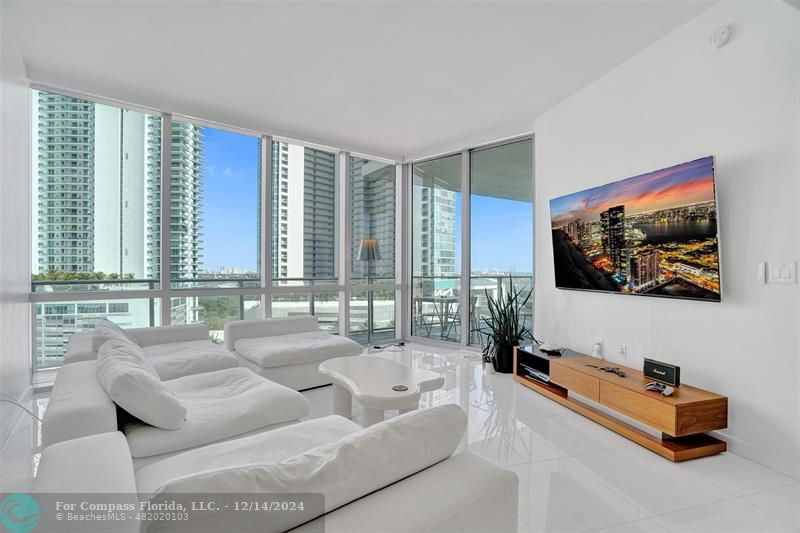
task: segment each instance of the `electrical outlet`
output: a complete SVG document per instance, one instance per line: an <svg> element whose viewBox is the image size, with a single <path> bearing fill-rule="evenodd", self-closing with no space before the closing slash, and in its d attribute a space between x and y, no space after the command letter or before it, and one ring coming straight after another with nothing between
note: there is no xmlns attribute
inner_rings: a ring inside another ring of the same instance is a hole
<svg viewBox="0 0 800 533"><path fill-rule="evenodd" d="M768 283L796 283L796 262L770 262L768 265Z"/></svg>
<svg viewBox="0 0 800 533"><path fill-rule="evenodd" d="M618 351L617 356L619 360L627 360L627 345L622 343L619 347Z"/></svg>
<svg viewBox="0 0 800 533"><path fill-rule="evenodd" d="M592 357L603 359L602 351L603 353L603 338L596 338L592 346L591 353Z"/></svg>

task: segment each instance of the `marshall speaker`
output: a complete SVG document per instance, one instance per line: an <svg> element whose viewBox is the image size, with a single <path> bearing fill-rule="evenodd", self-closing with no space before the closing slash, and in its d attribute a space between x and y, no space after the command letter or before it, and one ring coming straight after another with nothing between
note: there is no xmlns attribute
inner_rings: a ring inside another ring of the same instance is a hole
<svg viewBox="0 0 800 533"><path fill-rule="evenodd" d="M665 384L676 387L680 385L680 367L673 365L646 358L645 357L644 362L643 372L646 377Z"/></svg>

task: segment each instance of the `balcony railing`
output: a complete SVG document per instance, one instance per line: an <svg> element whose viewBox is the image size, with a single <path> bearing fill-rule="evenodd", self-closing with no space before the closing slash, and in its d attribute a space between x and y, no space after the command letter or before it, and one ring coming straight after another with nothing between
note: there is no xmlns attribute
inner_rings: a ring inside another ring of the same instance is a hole
<svg viewBox="0 0 800 533"><path fill-rule="evenodd" d="M100 319L109 319L126 328L160 326L161 304L170 306L170 324L204 323L209 326L212 341L222 342L224 322L237 319L257 319L262 317L260 280L241 276L171 281L169 302L161 302L160 283L157 279L41 280L32 281L31 289L34 296L34 361L37 369L60 366L70 335L93 329ZM312 315L319 317L321 330L338 334L340 321L339 300L344 294L335 285L336 281L293 278L290 285L276 284L271 303L271 316L289 316ZM395 301L393 291L374 291L391 293L391 298L375 298L373 302L372 340L395 339ZM350 336L359 341L366 341L370 315L367 305L366 291L355 289L352 294L350 309ZM236 289L236 294L210 294L207 289ZM124 296L125 291L136 291L129 299ZM294 285L302 292L289 292ZM316 288L308 290L310 284Z"/></svg>
<svg viewBox="0 0 800 533"><path fill-rule="evenodd" d="M160 282L156 279L104 279L86 280L76 279L74 280L34 280L31 284L31 289L33 293L51 292L83 292L106 291L143 290L152 290L158 288Z"/></svg>

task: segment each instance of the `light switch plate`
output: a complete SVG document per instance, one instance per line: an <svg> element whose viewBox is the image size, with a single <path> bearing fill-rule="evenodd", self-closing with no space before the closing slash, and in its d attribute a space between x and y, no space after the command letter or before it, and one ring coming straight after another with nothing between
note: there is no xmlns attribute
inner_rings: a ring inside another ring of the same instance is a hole
<svg viewBox="0 0 800 533"><path fill-rule="evenodd" d="M797 275L797 268L795 262L770 262L768 265L768 283L796 283Z"/></svg>

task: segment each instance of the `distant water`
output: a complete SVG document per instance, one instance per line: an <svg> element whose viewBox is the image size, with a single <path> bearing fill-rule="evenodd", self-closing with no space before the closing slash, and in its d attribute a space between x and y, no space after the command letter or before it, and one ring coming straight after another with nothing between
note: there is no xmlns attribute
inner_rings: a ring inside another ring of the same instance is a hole
<svg viewBox="0 0 800 533"><path fill-rule="evenodd" d="M715 236L717 232L717 226L715 221L702 221L674 222L668 223L646 224L636 224L632 226L638 229L645 233L647 237L643 243L657 245L672 242L686 242L697 239L703 239Z"/></svg>

